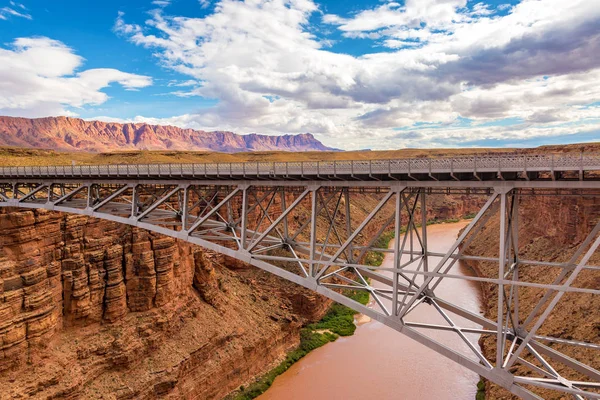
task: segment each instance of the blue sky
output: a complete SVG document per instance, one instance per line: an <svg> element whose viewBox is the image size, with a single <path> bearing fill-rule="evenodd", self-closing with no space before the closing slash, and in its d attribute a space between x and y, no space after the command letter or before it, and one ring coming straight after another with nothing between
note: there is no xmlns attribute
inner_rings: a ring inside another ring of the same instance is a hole
<svg viewBox="0 0 600 400"><path fill-rule="evenodd" d="M186 80L185 76L160 66L152 52L134 45L115 33L113 29L119 10L142 22L149 17L149 12L157 7L149 1L108 1L99 2L85 1L27 2L26 8L32 19L22 18L10 18L6 21L0 21L0 43L9 44L17 37L30 37L43 36L59 41L74 49L76 53L85 59L83 69L100 68L114 68L122 71L151 76L155 83L141 91L127 91L116 85L102 90L112 98L101 105L74 110L81 118L92 118L101 114L117 118L131 118L141 114L159 118L168 117L184 112L191 112L216 102L212 99L184 98L173 96L157 96L173 92L167 85L170 80ZM174 2L172 10L180 10L191 15L201 16L206 14L209 10L201 8L196 0ZM4 1L4 6L19 8L11 5L9 1Z"/></svg>
<svg viewBox="0 0 600 400"><path fill-rule="evenodd" d="M43 1L0 1L0 114L31 117L67 115L90 119L168 124L198 129L275 134L311 132L328 145L349 149L372 148L540 145L600 140L600 27L600 8L595 0L502 1L432 0L385 1L239 0L157 0L119 2Z"/></svg>

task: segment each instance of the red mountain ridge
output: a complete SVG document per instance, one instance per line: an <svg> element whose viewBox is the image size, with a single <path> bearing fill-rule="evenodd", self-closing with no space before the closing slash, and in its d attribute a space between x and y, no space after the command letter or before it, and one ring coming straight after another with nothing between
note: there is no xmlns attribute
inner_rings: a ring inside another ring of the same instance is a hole
<svg viewBox="0 0 600 400"><path fill-rule="evenodd" d="M291 135L273 136L257 134L240 135L232 132L222 131L209 132L198 130L180 128L172 126L151 125L144 123L117 123L85 120L67 117L52 117L32 119L15 117L0 116L0 146L9 146L63 150L76 150L94 152L102 152L118 150L174 150L231 152L254 151L330 151L334 149L325 146L310 133Z"/></svg>

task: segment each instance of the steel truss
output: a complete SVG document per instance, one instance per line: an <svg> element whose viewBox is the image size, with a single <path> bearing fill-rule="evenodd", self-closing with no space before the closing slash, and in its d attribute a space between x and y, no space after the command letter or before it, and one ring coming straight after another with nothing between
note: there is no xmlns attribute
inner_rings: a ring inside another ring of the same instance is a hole
<svg viewBox="0 0 600 400"><path fill-rule="evenodd" d="M81 214L131 225L174 237L223 253L308 288L350 307L404 334L525 399L540 399L536 389L550 389L578 398L600 398L600 373L595 365L587 365L569 354L568 348L584 348L591 352L600 352L600 344L540 334L544 324L565 295L600 296L599 288L578 286L577 278L583 274L600 274L600 267L588 264L600 244L600 221L596 221L588 236L575 249L567 262L522 259L519 254L519 202L526 195L600 195L600 185L563 182L562 186L517 182L399 182L372 184L368 182L337 181L324 183L320 181L298 182L264 180L247 182L223 181L132 181L20 180L8 179L0 182L0 206L38 208ZM428 250L428 221L432 214L430 199L449 193L479 196L482 206L446 253ZM497 318L490 319L438 296L438 287L450 279L460 279L484 283L496 288ZM494 218L499 221L497 256L472 255L465 251ZM497 263L497 276L471 276L456 273L460 260ZM550 281L523 280L523 270L540 267L558 270ZM429 334L433 331L449 332L464 341L466 351L451 348ZM424 307L431 307L439 313L441 323L436 324L419 323L413 318ZM541 294L537 304L524 307L518 303L523 287L539 290ZM495 357L490 359L481 351L478 342L479 335L495 337ZM392 265L372 266L366 262L374 252L381 252L393 256ZM389 231L395 232L392 249L377 248L377 238ZM357 291L368 292L374 305L368 308L349 297Z"/></svg>

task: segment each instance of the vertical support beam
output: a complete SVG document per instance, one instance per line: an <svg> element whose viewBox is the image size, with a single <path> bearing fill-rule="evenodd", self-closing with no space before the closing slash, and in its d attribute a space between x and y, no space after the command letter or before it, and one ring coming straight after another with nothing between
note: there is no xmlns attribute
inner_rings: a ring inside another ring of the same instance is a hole
<svg viewBox="0 0 600 400"><path fill-rule="evenodd" d="M428 266L427 231L427 212L425 188L422 188L420 194L421 216L421 224L422 236L421 234L423 261L423 267L425 272L428 272Z"/></svg>
<svg viewBox="0 0 600 400"><path fill-rule="evenodd" d="M506 203L507 197L506 192L503 191L500 195L500 207L499 252L499 266L498 279L502 281L504 278L504 272L506 261ZM504 285L499 282L498 289L497 328L497 343L496 368L501 368L503 361L504 344L503 329L503 318L504 296Z"/></svg>
<svg viewBox="0 0 600 400"><path fill-rule="evenodd" d="M87 206L88 208L92 206L93 202L92 197L93 195L92 190L93 192L92 186L93 188L93 184L88 184L87 191Z"/></svg>
<svg viewBox="0 0 600 400"><path fill-rule="evenodd" d="M402 200L401 195L402 191L397 191L395 195L396 196L395 211L395 220L394 253L394 265L393 280L392 312L392 316L398 316L398 282L400 274L399 271L401 263L401 254L400 250L401 242L400 238L401 224L401 220Z"/></svg>
<svg viewBox="0 0 600 400"><path fill-rule="evenodd" d="M348 238L352 232L351 221L351 216L350 197L349 188L343 188L344 192L345 208L346 216L346 232ZM354 263L353 247L351 243L348 247L348 260L350 263Z"/></svg>
<svg viewBox="0 0 600 400"><path fill-rule="evenodd" d="M410 216L409 214L410 221L408 226L407 227L407 234L409 235L410 251L410 259L412 262L415 258L415 256L413 252L414 250L414 242L413 237L415 229L416 231L416 227L414 224L414 206L413 209L413 214L412 212ZM405 200L407 208L409 207L408 200L410 199L406 198ZM414 200L415 204L418 200L416 197Z"/></svg>
<svg viewBox="0 0 600 400"><path fill-rule="evenodd" d="M249 210L248 203L248 186L242 188L242 205L241 228L241 245L242 249L246 249L247 245L247 232L248 210Z"/></svg>
<svg viewBox="0 0 600 400"><path fill-rule="evenodd" d="M132 190L131 212L130 218L135 218L137 214L138 210L138 185L133 185Z"/></svg>
<svg viewBox="0 0 600 400"><path fill-rule="evenodd" d="M513 200L511 221L512 235L511 237L513 253L513 258L512 262L514 263L513 280L518 281L519 279L519 238L518 234L519 224L519 220L518 216L519 212L519 202L520 198L518 190L514 190L512 194L512 200ZM519 325L519 286L514 286L513 309L513 319L515 326L515 330Z"/></svg>
<svg viewBox="0 0 600 400"><path fill-rule="evenodd" d="M283 235L285 240L289 239L288 218L286 214L286 216L283 220ZM281 203L281 207L282 211L287 209L286 203L285 192L285 187L281 187L280 190ZM287 169L287 161L286 163L286 171Z"/></svg>
<svg viewBox="0 0 600 400"><path fill-rule="evenodd" d="M51 203L53 202L55 197L54 194L54 184L50 184L49 186L48 184L48 192L47 203Z"/></svg>
<svg viewBox="0 0 600 400"><path fill-rule="evenodd" d="M317 192L318 188L313 188L311 191L311 216L310 239L310 244L309 257L310 261L309 266L309 276L314 277L316 272L315 267L316 242L317 228Z"/></svg>
<svg viewBox="0 0 600 400"><path fill-rule="evenodd" d="M183 197L182 201L183 203L181 207L180 208L182 212L181 221L182 231L186 231L187 229L188 212L189 194L189 185L186 185L183 189ZM134 188L134 194L135 192L135 186Z"/></svg>
<svg viewBox="0 0 600 400"><path fill-rule="evenodd" d="M233 209L231 203L232 202L227 202L227 222L228 224L232 224L234 219L233 216Z"/></svg>

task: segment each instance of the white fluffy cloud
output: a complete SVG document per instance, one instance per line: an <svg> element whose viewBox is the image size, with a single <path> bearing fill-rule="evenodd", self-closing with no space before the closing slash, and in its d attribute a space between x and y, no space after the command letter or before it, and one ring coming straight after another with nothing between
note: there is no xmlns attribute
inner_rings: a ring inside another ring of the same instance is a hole
<svg viewBox="0 0 600 400"><path fill-rule="evenodd" d="M481 2L470 7L465 0L407 0L404 5L391 2L345 17L327 14L321 16L324 23L336 27L346 38L367 38L395 50L356 56L332 52L326 47L327 39L316 35L309 22L312 17L319 17L319 6L311 0L223 0L215 4L214 12L203 18L165 15L157 10L143 26L127 23L120 13L114 28L134 43L152 49L163 65L193 78L198 83L188 90L173 92L179 96L201 96L218 100L218 105L201 113L166 119L168 123L199 128L275 133L309 131L318 134L328 144L350 148L443 145L459 145L460 140L471 141L505 136L513 139L565 135L600 127L599 107L587 105L600 101L600 9L594 1L578 0L524 1L515 6L499 7L509 12L502 16ZM515 117L523 121L517 128L481 123ZM475 120L470 127L457 126L460 117ZM416 127L410 139L402 132L412 126Z"/></svg>
<svg viewBox="0 0 600 400"><path fill-rule="evenodd" d="M101 104L107 100L108 96L100 90L115 82L130 90L145 87L153 83L150 77L122 72L115 69L92 69L76 72L83 62L83 58L75 54L72 49L58 41L42 37L16 39L8 49L0 48L0 114L23 116L75 115L65 107L78 107Z"/></svg>
<svg viewBox="0 0 600 400"><path fill-rule="evenodd" d="M523 1L501 16L481 2L470 7L465 0L409 0L403 5L389 2L347 17L325 14L321 21L336 28L347 38L367 38L396 50L356 56L332 52L326 46L326 39L315 35L308 21L320 13L319 6L311 0L223 0L215 4L214 12L203 18L165 15L157 10L143 26L127 23L120 13L114 28L134 43L152 49L163 65L191 77L198 83L188 90L173 92L179 96L200 96L217 99L219 104L202 113L170 118L164 122L199 128L275 133L309 131L320 135L326 143L339 146L341 139L347 148L368 147L397 147L408 145L457 145L460 140L474 141L507 135L515 139L570 134L599 127L598 106L584 107L600 100L600 10L594 1L574 0ZM524 122L519 128L478 124L507 118L518 118ZM419 134L407 139L395 129L414 126ZM471 127L457 127L458 116L475 120ZM423 128L422 124L435 124L435 128Z"/></svg>

